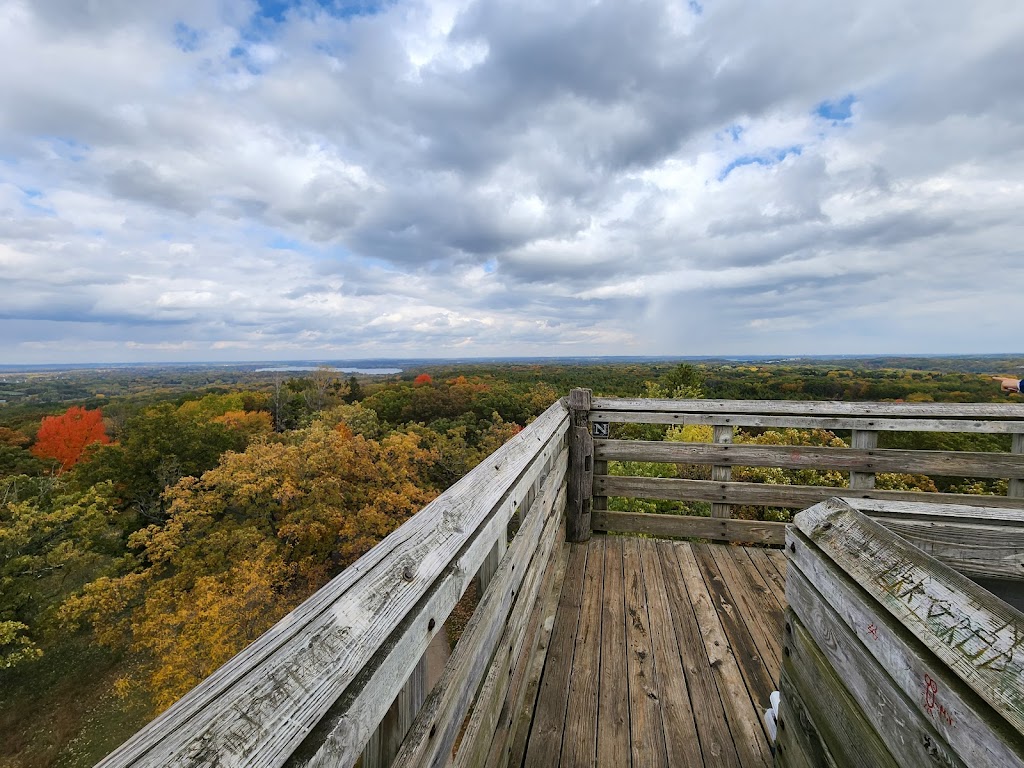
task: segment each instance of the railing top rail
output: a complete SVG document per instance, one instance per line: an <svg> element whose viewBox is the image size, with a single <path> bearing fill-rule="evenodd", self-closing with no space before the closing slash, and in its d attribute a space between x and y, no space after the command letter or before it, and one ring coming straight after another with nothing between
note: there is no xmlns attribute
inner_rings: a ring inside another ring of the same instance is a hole
<svg viewBox="0 0 1024 768"><path fill-rule="evenodd" d="M731 414L809 416L835 416L940 419L957 419L1024 420L1024 404L998 403L900 403L821 401L731 400L686 399L594 398L591 407L592 412L612 411L711 414Z"/></svg>
<svg viewBox="0 0 1024 768"><path fill-rule="evenodd" d="M303 754L318 747L310 742L312 732L324 738L332 732L322 719L337 717L336 702L358 700L370 666L376 671L409 636L424 647L429 640L426 615L407 622L417 607L441 594L449 610L494 543L491 529L503 531L515 505L525 501L527 481L539 478L544 469L542 456L556 451L568 427L568 409L560 400L463 478L410 519L100 763L100 767L228 765L281 766L300 748ZM364 709L357 711L359 730L368 734L378 725ZM396 669L384 676L400 686L407 675ZM447 614L438 612L438 628ZM382 702L385 711L391 699Z"/></svg>

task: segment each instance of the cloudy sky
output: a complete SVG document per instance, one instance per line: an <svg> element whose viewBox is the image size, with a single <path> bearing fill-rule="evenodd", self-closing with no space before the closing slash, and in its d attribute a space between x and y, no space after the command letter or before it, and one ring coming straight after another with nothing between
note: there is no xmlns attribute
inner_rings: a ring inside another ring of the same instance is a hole
<svg viewBox="0 0 1024 768"><path fill-rule="evenodd" d="M302 0L0 0L0 362L304 359L433 356L656 354L673 355L1014 352L1024 349L1024 10L1021 0L922 1L574 0Z"/></svg>

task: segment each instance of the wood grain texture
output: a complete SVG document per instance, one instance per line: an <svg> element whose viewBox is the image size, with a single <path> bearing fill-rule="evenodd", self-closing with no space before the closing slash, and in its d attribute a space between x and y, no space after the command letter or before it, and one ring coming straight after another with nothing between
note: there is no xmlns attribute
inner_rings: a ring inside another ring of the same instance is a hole
<svg viewBox="0 0 1024 768"><path fill-rule="evenodd" d="M932 419L936 418L1024 420L1024 404L926 403L888 403L870 402L683 399L599 398L592 398L591 409L595 412L608 411L674 412L701 413L860 416L884 416L914 419Z"/></svg>
<svg viewBox="0 0 1024 768"><path fill-rule="evenodd" d="M596 758L598 712L598 686L601 662L601 649L605 537L596 537L590 542L584 580L583 599L573 658L573 673L569 682L569 703L566 715L565 731L562 742L561 766L593 766Z"/></svg>
<svg viewBox="0 0 1024 768"><path fill-rule="evenodd" d="M594 514L594 530L623 533L640 533L659 536L702 538L720 541L732 541L764 544L781 546L784 542L786 524L780 523L704 517L684 515L664 515L652 513L603 512Z"/></svg>
<svg viewBox="0 0 1024 768"><path fill-rule="evenodd" d="M629 765L631 752L628 671L626 654L625 609L625 592L623 572L623 539L619 537L607 537L605 552L604 593L602 622L604 627L601 639L601 667L599 687L599 705L600 719L597 739L597 765L610 768Z"/></svg>
<svg viewBox="0 0 1024 768"><path fill-rule="evenodd" d="M910 432L941 432L964 433L1014 434L1024 433L1024 422L1015 421L938 419L912 419L868 417L790 416L775 416L733 413L722 414L642 411L609 411L591 411L591 422L683 425L696 424L776 429L783 428L842 430L868 430Z"/></svg>
<svg viewBox="0 0 1024 768"><path fill-rule="evenodd" d="M594 478L596 491L608 496L689 501L719 501L736 504L804 509L834 496L900 501L926 500L931 502L982 506L1007 509L1021 509L1021 500L1014 498L957 494L912 492L908 491L862 490L821 486L806 486L732 482L722 483L712 481L649 477L607 476Z"/></svg>
<svg viewBox="0 0 1024 768"><path fill-rule="evenodd" d="M838 499L800 512L793 525L828 558L945 663L1016 730L1024 736L1024 616L960 574L937 561Z"/></svg>
<svg viewBox="0 0 1024 768"><path fill-rule="evenodd" d="M526 767L546 768L551 765L552 755L560 754L569 690L569 675L575 650L575 640L581 609L582 591L588 552L586 543L571 545L569 561L545 661L545 673L540 682L533 725L529 735L524 763Z"/></svg>
<svg viewBox="0 0 1024 768"><path fill-rule="evenodd" d="M659 680L663 727L667 758L669 766L699 766L703 763L693 707L705 707L704 701L691 702L691 694L673 630L672 610L665 582L665 575L656 542L647 538L638 540L645 583L654 661Z"/></svg>
<svg viewBox="0 0 1024 768"><path fill-rule="evenodd" d="M984 452L926 451L922 450L838 448L744 444L722 445L664 441L619 440L594 440L595 457L600 460L641 461L706 465L776 467L787 469L807 469L849 471L868 473L893 472L909 472L930 475L984 477L996 478L1024 476L1024 454Z"/></svg>
<svg viewBox="0 0 1024 768"><path fill-rule="evenodd" d="M591 400L590 389L572 389L568 399L570 420L569 439L569 449L568 502L566 514L566 537L569 542L586 542L591 536L591 501L593 493L593 439L590 433L588 418Z"/></svg>
<svg viewBox="0 0 1024 768"><path fill-rule="evenodd" d="M816 648L840 678L845 689L873 730L881 736L891 754L904 765L955 768L988 765L1019 765L1011 751L996 745L983 745L985 728L965 704L961 694L965 689L949 676L941 674L940 666L922 654L915 658L915 648L902 642L898 625L870 620L855 633L843 623L826 598L813 588L800 569L794 567L788 588L792 609L813 641ZM897 657L913 658L911 669L921 675L909 681L905 670L886 667L875 654L883 649ZM926 681L936 681L936 712L930 712L923 706ZM952 717L956 729L940 717L939 706ZM787 629L787 643L792 643L794 628L791 623ZM948 737L955 730L952 746ZM903 682L911 682L907 691Z"/></svg>
<svg viewBox="0 0 1024 768"><path fill-rule="evenodd" d="M625 593L627 656L630 714L630 743L633 768L665 768L669 766L662 712L661 685L655 663L651 623L648 608L648 598L638 540L634 538L623 538L623 569Z"/></svg>
<svg viewBox="0 0 1024 768"><path fill-rule="evenodd" d="M529 594L526 602L532 602L539 590L542 575L555 542L563 511L564 496L560 491L567 461L564 453L548 477L539 496L525 516L523 525L508 549L448 662L441 680L434 688L416 719L394 763L395 768L435 766L446 761L502 637L509 646L510 656L522 639L528 614L525 604L513 622L508 621L513 605L522 588ZM537 559L536 567L530 569L528 564Z"/></svg>
<svg viewBox="0 0 1024 768"><path fill-rule="evenodd" d="M810 718L838 764L852 768L901 768L906 765L935 766L943 764L937 761L919 762L923 755L915 752L912 756L914 763L907 763L906 750L902 750L899 759L893 756L872 723L865 715L862 707L850 694L840 676L818 649L814 641L795 615L790 610L786 625L788 654L783 663L788 679L793 683L782 692L786 697L798 692ZM894 735L898 742L901 735L896 721L890 720L882 725L891 740ZM843 677L855 674L855 670L843 669Z"/></svg>
<svg viewBox="0 0 1024 768"><path fill-rule="evenodd" d="M674 548L682 578L691 601L699 632L725 712L734 745L742 765L747 766L770 765L771 757L761 718L754 708L733 648L723 626L721 621L731 619L730 610L720 600L717 611L715 600L723 594L716 588L713 596L699 566L693 550L688 544L677 544Z"/></svg>

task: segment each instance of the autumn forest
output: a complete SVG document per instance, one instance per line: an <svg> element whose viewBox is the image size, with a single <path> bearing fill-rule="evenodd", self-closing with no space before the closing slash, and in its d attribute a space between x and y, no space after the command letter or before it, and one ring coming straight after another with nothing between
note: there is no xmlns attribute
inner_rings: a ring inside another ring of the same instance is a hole
<svg viewBox="0 0 1024 768"><path fill-rule="evenodd" d="M0 766L89 766L181 696L472 468L575 385L613 396L964 402L1005 401L988 375L1020 373L1024 358L902 358L764 361L558 361L416 364L394 374L343 373L325 366L304 371L264 371L242 366L0 371L0 693ZM901 433L883 436L889 447L1007 450L1002 436ZM1005 481L901 475L878 478L883 487L1005 494ZM784 444L844 445L848 435L817 430L755 430L737 435L738 441ZM846 478L838 473L737 468L746 481L842 486ZM616 426L624 435L658 440L709 441L699 427ZM698 505L611 499L612 508L671 513L709 514ZM706 468L651 464L623 465L611 468L612 473L694 477ZM741 517L788 520L788 511L750 508Z"/></svg>

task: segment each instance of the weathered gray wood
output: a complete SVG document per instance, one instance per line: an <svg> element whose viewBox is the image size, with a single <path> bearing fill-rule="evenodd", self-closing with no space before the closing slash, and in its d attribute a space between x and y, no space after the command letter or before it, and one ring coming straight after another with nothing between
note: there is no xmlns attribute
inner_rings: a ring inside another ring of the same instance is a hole
<svg viewBox="0 0 1024 768"><path fill-rule="evenodd" d="M569 690L569 675L575 648L575 640L581 608L584 571L587 563L587 544L570 544L570 555L547 652L546 666L550 665L550 672L541 679L535 711L536 722L525 745L525 758L521 764L529 768L543 768L550 765L552 755L560 752Z"/></svg>
<svg viewBox="0 0 1024 768"><path fill-rule="evenodd" d="M726 645L716 649L715 655L708 657L702 637L703 627L698 621L695 608L700 604L702 621L707 621L707 610L714 611L702 582L698 591L690 592L687 579L682 578L680 555L684 547L660 541L657 546L661 556L666 592L669 599L676 640L693 706L693 712L705 764L734 768L743 765L727 723L723 700L729 693L724 688L720 691L711 665L720 663L721 654L729 652ZM693 576L695 572L690 553L686 562L687 573Z"/></svg>
<svg viewBox="0 0 1024 768"><path fill-rule="evenodd" d="M946 664L1020 733L1024 735L1024 615L997 599L965 577L938 562L839 499L815 506L797 515L793 524L836 564Z"/></svg>
<svg viewBox="0 0 1024 768"><path fill-rule="evenodd" d="M1024 420L1024 404L930 403L891 403L869 402L685 399L599 398L592 400L592 410L596 412L607 411L674 412L746 414L877 416L890 416L922 419L941 418L964 419L1011 419Z"/></svg>
<svg viewBox="0 0 1024 768"><path fill-rule="evenodd" d="M536 640L517 668L514 678L521 678L521 682L513 681L514 694L508 701L510 716L507 738L503 735L503 727L499 724L486 765L490 768L507 768L511 766L522 767L525 756L530 727L536 705L540 682L555 621L572 545L563 542L552 582L542 601L538 601L536 616L537 621Z"/></svg>
<svg viewBox="0 0 1024 768"><path fill-rule="evenodd" d="M734 430L732 426L715 425L713 429L713 439L715 444L722 445L732 444ZM714 464L711 470L711 481L726 482L731 481L731 466L726 464ZM712 504L711 517L716 518L727 518L731 517L730 505L716 502Z"/></svg>
<svg viewBox="0 0 1024 768"><path fill-rule="evenodd" d="M779 546L784 543L786 524L782 523L727 519L682 515L666 515L650 513L627 513L610 511L594 514L594 530L619 533L641 533L650 535L693 538L765 544Z"/></svg>
<svg viewBox="0 0 1024 768"><path fill-rule="evenodd" d="M900 501L847 497L841 488L837 494L851 507L876 520L899 519L910 521L945 523L963 523L974 522L979 524L1011 527L1015 528L1024 525L1024 508L1011 508L1003 509L964 504L951 504L941 503L948 495L922 495L919 501ZM980 497L968 497L974 499Z"/></svg>
<svg viewBox="0 0 1024 768"><path fill-rule="evenodd" d="M589 544L584 582L583 597L573 659L573 673L569 682L569 693L560 763L565 766L594 765L596 758L598 711L598 682L600 665L604 569L604 551L605 537L595 537Z"/></svg>
<svg viewBox="0 0 1024 768"><path fill-rule="evenodd" d="M792 541L795 549L787 582L787 600L833 668L840 671L844 684L890 749L905 765L980 766L1021 766L1021 754L1013 739L991 738L995 718L990 707L973 695L938 659L909 640L909 634L893 617L871 605L866 595L837 569L824 562L809 541L794 530Z"/></svg>
<svg viewBox="0 0 1024 768"><path fill-rule="evenodd" d="M593 439L590 433L588 418L591 401L591 391L586 389L573 389L570 393L568 400L570 418L569 445L570 459L568 481L569 490L566 517L566 539L570 542L586 542L591 536L591 500L593 493Z"/></svg>
<svg viewBox="0 0 1024 768"><path fill-rule="evenodd" d="M529 624L555 558L560 540L564 540L564 533L561 528L565 496L564 482L558 492L553 509L533 556L529 559L526 574L518 590L513 594L514 604L505 623L505 628L472 708L472 712L455 756L454 766L488 766L488 755L501 713L502 706L511 685L517 663L523 655L524 647L531 638ZM486 621L488 617L481 616L481 621Z"/></svg>
<svg viewBox="0 0 1024 768"><path fill-rule="evenodd" d="M506 629L510 636L505 639L511 645L517 644L525 633L527 611L523 610L514 624L506 626L515 598L523 587L539 590L543 566L530 570L528 566L536 552L544 566L553 547L562 512L556 501L568 458L559 460L545 482L539 496L525 516L523 525L509 548L454 651L440 682L435 686L416 719L393 765L410 767L435 766L446 760ZM532 582L525 583L528 572Z"/></svg>
<svg viewBox="0 0 1024 768"><path fill-rule="evenodd" d="M689 501L704 501L803 509L837 495L853 498L866 498L899 501L927 500L934 503L948 502L952 504L973 505L1007 509L1021 509L1021 500L998 496L979 496L963 494L938 494L909 491L861 490L820 486L804 486L733 482L725 483L703 480L607 475L594 478L595 489L608 496Z"/></svg>
<svg viewBox="0 0 1024 768"><path fill-rule="evenodd" d="M837 764L827 747L824 738L819 732L798 689L789 678L788 674L790 667L783 667L780 679L780 690L787 690L787 695L780 703L779 721L781 725L775 746L775 768L837 768Z"/></svg>
<svg viewBox="0 0 1024 768"><path fill-rule="evenodd" d="M424 654L401 690L382 721L368 742L362 753L362 768L385 768L390 765L424 700L429 689L426 678L427 658ZM440 638L446 641L440 634L434 638Z"/></svg>
<svg viewBox="0 0 1024 768"><path fill-rule="evenodd" d="M903 431L1006 434L1024 433L1024 422L1020 421L879 418L873 417L785 416L733 413L728 414L640 411L592 411L590 420L595 423L632 423L682 425L695 424L766 428L800 428L805 429Z"/></svg>
<svg viewBox="0 0 1024 768"><path fill-rule="evenodd" d="M670 766L699 766L703 764L695 718L680 654L675 642L672 613L665 582L665 575L656 543L650 539L638 539L641 556L650 624L654 664L658 676L667 759ZM703 702L697 702L695 706L703 706Z"/></svg>
<svg viewBox="0 0 1024 768"><path fill-rule="evenodd" d="M1008 489L1008 496L1017 498L1024 497L1024 478L1010 475ZM1012 455L1017 456L1024 455L1024 433L1013 434L1011 450Z"/></svg>
<svg viewBox="0 0 1024 768"><path fill-rule="evenodd" d="M648 610L648 599L638 542L636 538L623 538L623 570L625 591L627 668L630 710L629 726L632 766L669 767L662 713L661 686L658 671L655 666L651 621Z"/></svg>
<svg viewBox="0 0 1024 768"><path fill-rule="evenodd" d="M892 449L859 450L852 448L836 448L742 444L720 445L666 441L612 440L596 440L594 448L596 460L667 462L685 464L737 466L765 466L789 469L808 469L850 471L867 473L908 472L929 475L984 477L994 478L1024 476L1024 455L988 452L927 451ZM595 468L595 475L606 474Z"/></svg>
<svg viewBox="0 0 1024 768"><path fill-rule="evenodd" d="M848 691L843 679L858 671L848 669L836 670L824 656L795 614L790 610L787 615L786 632L788 654L783 663L788 680L792 681L792 688L780 689L783 696L792 695L794 687L800 693L810 716L837 761L854 768L901 768L908 765L937 767L945 763L937 760L929 760L929 754L911 753L915 762L908 764L906 750L901 750L898 758L893 755L860 704ZM906 734L892 718L881 723L885 736L898 744Z"/></svg>
<svg viewBox="0 0 1024 768"><path fill-rule="evenodd" d="M716 682L737 753L743 766L770 765L770 750L762 719L751 705L751 699L733 649L723 627L711 593L702 575L692 546L678 542L673 548L677 557L681 576L692 603L693 612L700 630L700 637Z"/></svg>
<svg viewBox="0 0 1024 768"><path fill-rule="evenodd" d="M630 765L630 717L628 693L623 564L623 541L621 537L608 537L606 542L601 644L601 665L599 687L600 722L597 735L597 766L611 768Z"/></svg>
<svg viewBox="0 0 1024 768"><path fill-rule="evenodd" d="M224 767L243 763L257 767L281 765L304 741L325 737L316 727L347 689L350 702L360 698L351 686L380 685L376 702L365 702L348 732L350 762L355 760L429 643L428 616L410 612L429 593L439 628L510 514L514 497L532 482L531 470L560 441L569 421L562 405L556 404L438 499L430 504L189 694L105 759L101 766L154 765L193 765L214 754ZM404 650L401 662L376 654L389 639Z"/></svg>
<svg viewBox="0 0 1024 768"><path fill-rule="evenodd" d="M507 549L507 535L505 531L502 531L500 536L498 537L477 573L476 577L479 594L483 594L490 582L490 581ZM531 498L528 503L533 503Z"/></svg>
<svg viewBox="0 0 1024 768"><path fill-rule="evenodd" d="M851 448L855 450L862 450L870 454L877 447L878 431L854 430L851 437ZM875 487L875 476L873 472L857 471L850 471L849 487L853 489L871 489Z"/></svg>

